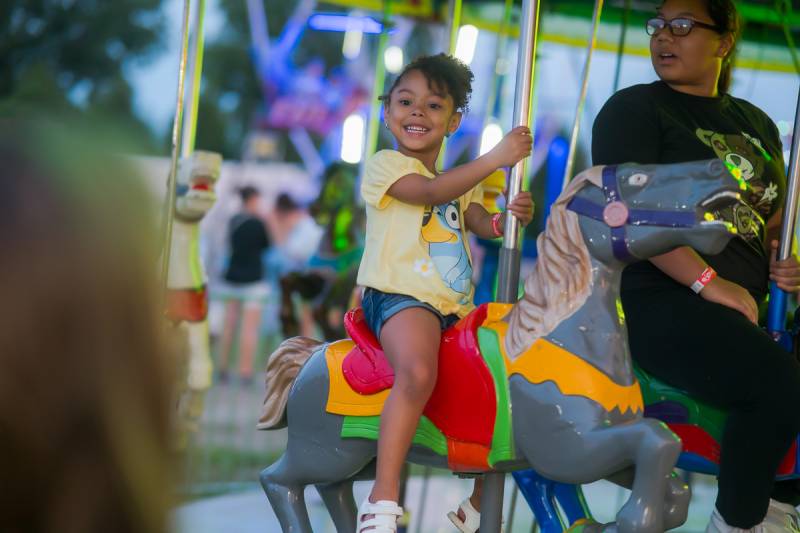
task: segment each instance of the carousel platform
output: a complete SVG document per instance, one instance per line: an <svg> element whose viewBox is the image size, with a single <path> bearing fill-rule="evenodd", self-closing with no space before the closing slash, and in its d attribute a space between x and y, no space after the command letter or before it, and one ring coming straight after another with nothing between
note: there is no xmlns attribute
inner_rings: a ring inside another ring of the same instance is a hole
<svg viewBox="0 0 800 533"><path fill-rule="evenodd" d="M174 533L280 533L280 526L260 486L254 483L250 488L220 496L200 499L179 507L174 514ZM412 476L409 483L406 506L410 513L408 533L452 533L456 531L446 516L446 511L457 508L458 503L471 491L471 482L446 475L429 477L426 494L422 494L424 484L422 476ZM716 488L713 478L695 475L692 484L693 494L688 521L678 531L684 533L700 533L704 531L714 503ZM596 519L605 522L612 520L614 511L620 507L627 497L628 492L607 482L598 482L584 487L585 494ZM314 533L335 533L335 529L315 488L309 487L306 491L306 500ZM532 513L520 495L516 503L516 510L510 533L531 533ZM364 498L371 483L360 482L354 486L357 502ZM512 484L511 476L507 476L506 489L506 506L510 505ZM420 502L424 499L425 503L421 518L419 515Z"/></svg>

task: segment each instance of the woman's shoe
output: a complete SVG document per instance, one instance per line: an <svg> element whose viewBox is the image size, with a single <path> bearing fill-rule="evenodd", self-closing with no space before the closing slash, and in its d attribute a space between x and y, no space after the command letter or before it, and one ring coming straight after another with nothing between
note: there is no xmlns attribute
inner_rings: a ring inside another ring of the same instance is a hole
<svg viewBox="0 0 800 533"><path fill-rule="evenodd" d="M797 511L792 505L771 499L769 505L766 517L764 523L767 528L767 532L777 531L782 532L800 533L800 516Z"/></svg>
<svg viewBox="0 0 800 533"><path fill-rule="evenodd" d="M710 518L710 520L705 533L766 533L769 531L765 526L765 521L751 528L746 529L730 526L724 519L715 507Z"/></svg>

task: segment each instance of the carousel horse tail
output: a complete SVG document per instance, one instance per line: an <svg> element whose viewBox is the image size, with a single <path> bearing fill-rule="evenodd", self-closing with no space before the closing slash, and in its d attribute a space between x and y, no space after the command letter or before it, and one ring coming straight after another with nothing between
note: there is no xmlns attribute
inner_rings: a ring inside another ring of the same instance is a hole
<svg viewBox="0 0 800 533"><path fill-rule="evenodd" d="M286 427L286 408L291 387L303 366L317 348L325 343L306 337L299 336L290 338L282 342L278 348L269 358L265 383L266 387L266 392L261 414L257 426L258 430L277 429Z"/></svg>

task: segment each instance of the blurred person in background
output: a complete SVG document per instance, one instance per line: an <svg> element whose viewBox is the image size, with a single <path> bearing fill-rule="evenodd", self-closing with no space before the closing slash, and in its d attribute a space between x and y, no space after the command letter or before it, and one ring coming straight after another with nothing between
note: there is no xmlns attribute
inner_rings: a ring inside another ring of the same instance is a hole
<svg viewBox="0 0 800 533"><path fill-rule="evenodd" d="M157 279L156 212L148 210L149 198L118 158L95 156L101 152L74 128L42 127L0 121L0 157L2 193L0 197L0 386L0 531L18 532L99 533L167 532L166 516L170 503L172 469L168 459L172 351L166 348Z"/></svg>
<svg viewBox="0 0 800 533"><path fill-rule="evenodd" d="M230 260L224 276L226 304L224 326L221 342L219 369L220 380L224 382L228 379L228 367L237 329L240 329L238 347L240 379L245 383L251 382L253 377L253 361L259 343L261 314L263 305L270 292L269 285L265 280L262 256L271 244L262 215L261 196L257 189L251 186L245 186L239 190L242 206L240 212L229 221L228 235L230 250Z"/></svg>
<svg viewBox="0 0 800 533"><path fill-rule="evenodd" d="M281 308L280 315L284 333L287 320L292 321L299 334L310 337L314 335L314 320L310 306L301 301L297 302L299 318L299 325L294 312L295 303L292 297L292 287L286 286L285 279L306 270L310 259L316 250L322 237L323 229L318 226L305 207L301 206L288 192L282 192L277 197L274 209L270 216L270 226L275 236L276 248L270 262L276 270L281 289Z"/></svg>
<svg viewBox="0 0 800 533"><path fill-rule="evenodd" d="M314 220L305 206L300 204L292 195L286 192L281 192L277 197L274 209L270 216L269 223L274 232L276 243L281 260L279 267L282 274L305 269L310 259L318 247L324 231Z"/></svg>
<svg viewBox="0 0 800 533"><path fill-rule="evenodd" d="M323 232L316 250L309 260L305 269L289 273L281 278L281 319L284 336L291 337L300 333L292 296L296 292L311 308L312 314L325 339L331 341L344 337L343 316L350 304L350 296L355 286L357 272L363 250L364 240L365 213L363 207L357 205L355 199L355 186L358 166L336 161L328 166L324 174L322 188L317 198L309 207L309 212Z"/></svg>

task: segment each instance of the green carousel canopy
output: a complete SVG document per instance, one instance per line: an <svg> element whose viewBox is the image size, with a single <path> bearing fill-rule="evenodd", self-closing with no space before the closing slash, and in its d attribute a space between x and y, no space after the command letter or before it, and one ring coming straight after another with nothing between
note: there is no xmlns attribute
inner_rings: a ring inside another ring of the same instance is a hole
<svg viewBox="0 0 800 533"><path fill-rule="evenodd" d="M736 64L741 67L786 72L799 72L800 62L794 50L795 42L800 41L800 0L749 0L736 3L743 22L742 42ZM617 52L620 32L624 25L628 29L623 53L644 56L649 54L649 38L644 31L645 21L652 16L660 2L652 0L608 0L604 3L596 49ZM542 41L584 47L590 31L594 2L590 0L540 0L540 37ZM447 23L449 0L320 0L319 9L324 9L326 5L370 11L379 15L386 10L390 18L395 16L412 17L426 22ZM505 32L516 38L519 32L521 0L508 0L513 4L511 22L504 31L503 23L504 1L463 0L461 24L471 24L484 31Z"/></svg>

